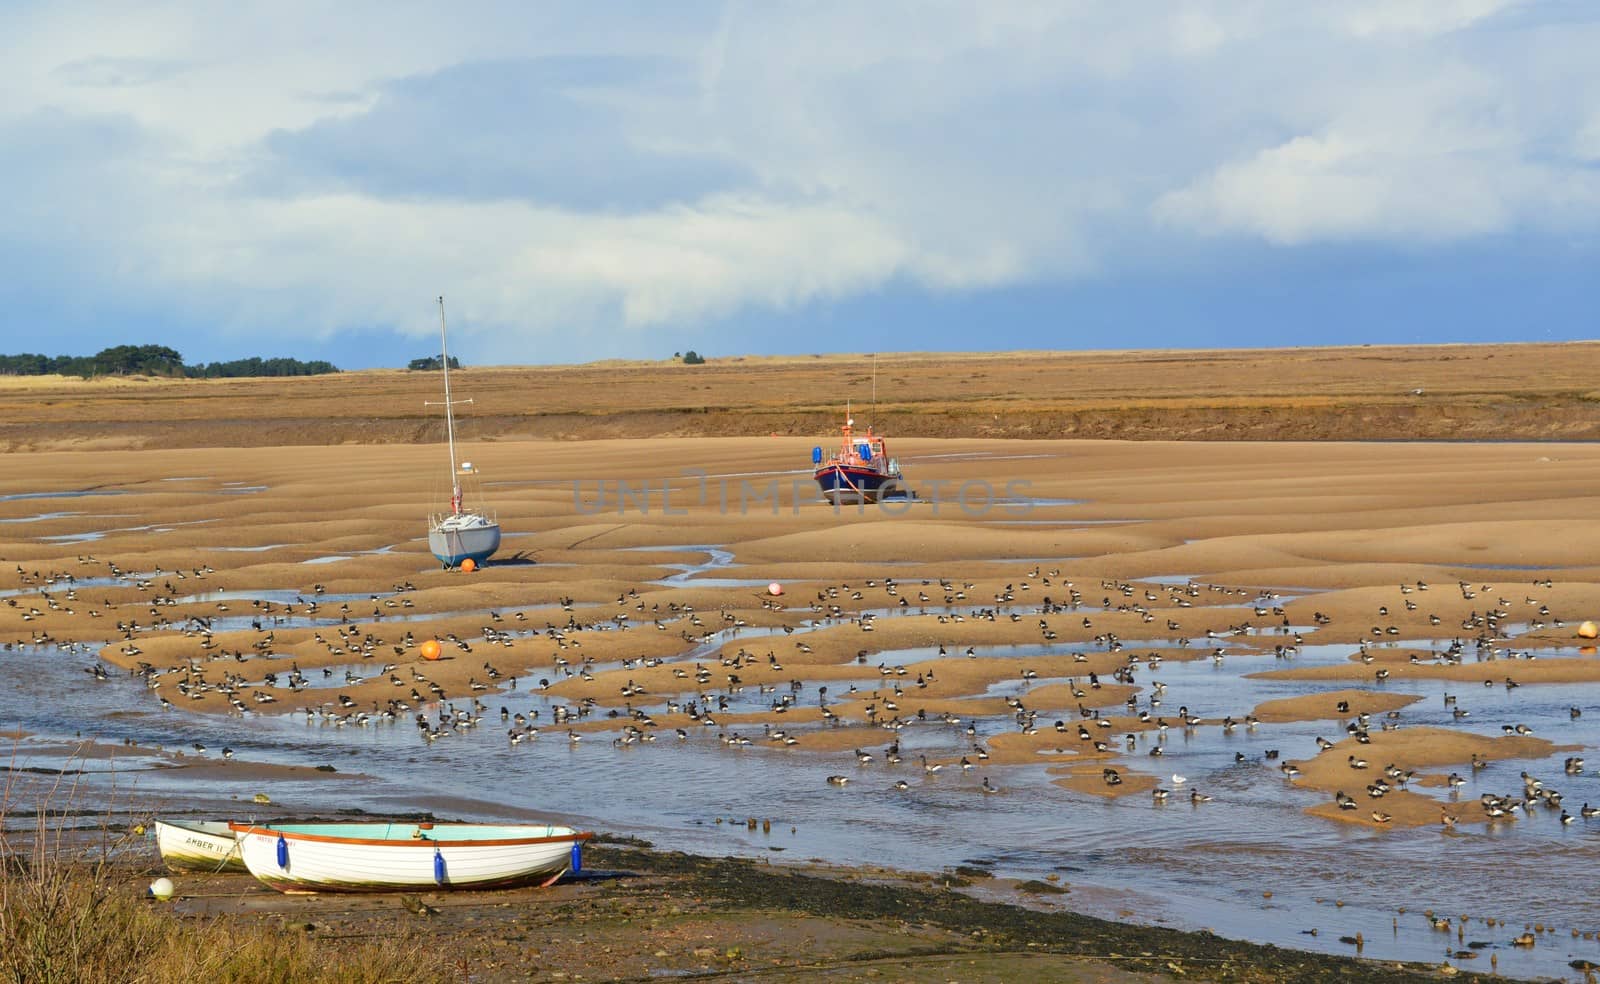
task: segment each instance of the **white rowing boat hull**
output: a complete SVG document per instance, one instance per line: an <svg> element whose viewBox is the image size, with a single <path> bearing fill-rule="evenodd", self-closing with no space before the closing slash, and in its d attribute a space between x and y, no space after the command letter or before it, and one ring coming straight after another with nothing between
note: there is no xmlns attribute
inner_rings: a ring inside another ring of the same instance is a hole
<svg viewBox="0 0 1600 984"><path fill-rule="evenodd" d="M155 820L155 833L158 849L165 864L172 870L213 871L246 871L235 832L227 822L185 822Z"/></svg>
<svg viewBox="0 0 1600 984"><path fill-rule="evenodd" d="M261 825L235 824L245 865L262 883L284 892L439 890L496 888L550 884L576 866L576 846L593 835L565 827L534 825L335 823L331 824Z"/></svg>

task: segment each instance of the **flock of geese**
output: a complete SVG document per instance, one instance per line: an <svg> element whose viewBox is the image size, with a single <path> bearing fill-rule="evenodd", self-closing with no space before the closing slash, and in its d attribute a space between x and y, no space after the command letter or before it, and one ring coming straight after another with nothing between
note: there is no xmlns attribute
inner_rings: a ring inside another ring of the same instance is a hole
<svg viewBox="0 0 1600 984"><path fill-rule="evenodd" d="M1020 692L1006 699L1007 713L984 721L917 712L915 695L936 681L935 669L878 665L879 686L812 684L797 676L786 686L743 682L758 667L763 679L784 671L776 653L714 653L706 647L737 636L748 621L739 611L701 611L678 601L646 602L635 589L618 593L615 613L584 621L573 597L558 599L565 620L536 627L525 613L491 611L475 636L435 635L432 639L477 667L457 694L431 678L415 655L423 639L391 620L414 607L410 581L360 602L326 600L320 583L290 602L248 601L253 643L229 649L218 642L220 619L234 614L226 601L207 615L182 602L193 583L215 573L209 566L130 573L113 563L103 565L108 577L137 591L138 599L87 604L78 576L15 570L26 591L3 599L32 631L3 648L58 645L49 630L53 615L84 613L116 627L115 646L165 710L221 696L235 714L274 712L281 695L327 692L329 697L302 708L307 721L344 728L410 721L427 743L472 732L497 715L509 746L529 745L553 733L574 749L597 728L618 748L650 745L669 734L676 744L714 733L722 748L806 748L807 731L765 723L755 739L735 729L753 710L780 713L799 706L813 687L823 729L864 723L885 730L885 746L852 750L853 770L827 773L825 784L842 789L886 769L890 794L905 794L948 773L979 780L959 787L999 796L984 732L1056 733L1101 764L1098 781L1114 794L1131 784L1133 753L1142 741L1149 761L1166 755L1168 733L1258 731L1254 715L1212 717L1167 704L1167 684L1152 677L1162 663L1160 652L1138 653L1112 629L1108 612L1162 625L1177 648L1203 642L1202 656L1223 664L1230 636L1268 626L1282 634L1271 655L1292 660L1304 641L1272 594L1200 584L1158 585L1103 579L1098 604L1055 569L1030 571L979 599L976 583L938 579L905 584L889 577L820 587L804 605L816 626L845 623L871 634L882 616L860 608L881 590L890 615L936 611L936 625L1032 620L1045 647L1058 643L1063 615L1092 636L1100 651L1121 657L1107 679L1141 688L1127 697L1119 723L1096 697L1102 674L1087 670L1064 678L1078 717L1040 720L1058 707L1035 705L1028 692L1042 681L1034 667L1019 667ZM1536 629L1563 623L1531 594L1519 606L1490 587L1459 581L1456 589L1472 609L1453 623L1458 637L1437 651L1375 665L1402 632L1385 605L1352 648L1377 686L1393 685L1407 667L1491 659L1500 667L1482 686L1509 692L1520 687L1515 661L1536 657L1497 640L1513 619ZM1600 817L1600 807L1585 802L1573 813L1560 790L1525 769L1519 790L1461 798L1468 776L1449 772L1438 814L1442 827L1546 816L1565 826ZM1419 781L1417 769L1343 750L1351 784L1332 795L1338 811L1383 827L1396 822L1385 806ZM690 658L637 657L602 663L582 652L585 633L634 627L676 632L694 651ZM1215 603L1249 611L1243 621L1189 636L1178 613L1202 605L1202 591L1223 594ZM620 670L622 708L590 697L564 702L547 697L552 685L571 678L591 682ZM143 660L140 642L160 633L190 639L193 654L165 668ZM309 637L336 664L323 666L273 658L286 631ZM1377 718L1339 705L1345 735L1365 747L1374 722L1386 731L1401 727L1398 711ZM1148 793L1156 806L1185 798L1197 808L1214 798L1173 772ZM655 695L626 673L671 665L672 692ZM980 659L979 647L951 639L933 644L938 658ZM1401 584L1398 608L1415 617L1428 583ZM1470 720L1464 695L1446 692L1443 701L1452 721ZM1504 737L1532 737L1534 728L1515 720L1499 726ZM532 642L551 655L544 676L526 656ZM1289 782L1301 778L1305 762L1282 761L1275 767ZM516 693L542 695L538 706L515 710L509 700ZM784 624L798 653L811 653L802 628ZM904 750L921 728L936 729L922 752ZM1584 776L1584 758L1571 754L1562 765L1568 777ZM357 687L385 684L388 697L355 696ZM1475 752L1462 771L1475 776L1490 764ZM84 670L97 682L113 673L97 659ZM1312 758L1333 751L1335 743L1318 736ZM97 647L68 641L61 650L88 655ZM1310 620L1317 629L1332 624L1331 616L1317 611ZM784 611L784 602L762 598L763 610ZM193 742L185 752L205 756L205 743ZM1240 751L1235 764L1255 765ZM685 721L657 724L663 714Z"/></svg>
<svg viewBox="0 0 1600 984"><path fill-rule="evenodd" d="M345 601L325 613L321 583L291 602L251 601L248 621L258 638L246 649L219 646L215 621L229 612L227 602L216 603L217 615L175 612L187 582L215 573L211 567L132 574L107 562L107 576L140 592L138 601L115 603L108 597L90 615L114 614L121 656L140 657L139 640L155 632L191 638L198 653L169 668L138 660L134 667L165 709L220 693L235 713L260 712L284 689L293 694L331 685L335 671L324 666L307 675L293 659L287 669L247 669L253 657L272 657L280 628L297 624L317 624L310 636L332 659L381 661L370 673L344 668L341 681L352 689L369 679L385 680L404 694L361 701L341 691L304 709L307 719L344 727L411 719L427 741L475 729L490 711L482 698L518 689L517 673L503 673L487 658L466 682L466 694L452 694L413 665L402 677L399 663L414 658L419 641L410 630L383 632L384 618L413 606L411 582L396 583L388 596L370 595L370 614ZM1098 606L1058 570L1035 569L976 600L976 583L939 579L904 585L892 577L819 587L807 605L818 626L846 621L870 633L878 616L859 605L880 589L893 613L937 609L939 624L1033 618L1046 647L1059 639L1049 619L1068 613L1086 630L1095 629L1096 612L1130 613L1149 624L1158 610L1193 609L1204 590L1229 596L1220 604L1243 607L1293 639L1272 646L1278 658L1292 658L1303 641L1272 593L1194 584L1161 586L1102 579ZM699 659L673 665L673 675L695 689L658 702L630 678L619 688L627 706L606 712L615 747L652 743L659 730L650 707L685 716L689 725L714 729L724 747L747 748L756 742L718 724L745 688L740 672L751 666L783 670L775 652L763 658L741 647L714 671ZM1101 757L1134 750L1135 730L1155 735L1147 755L1161 757L1169 728L1190 732L1209 724L1255 731L1259 722L1250 714L1209 721L1185 707L1163 715L1166 686L1158 680L1126 699L1130 730L1119 739L1111 733L1112 721L1088 693L1101 685L1096 672L1065 679L1077 702L1078 721L1054 720L1053 728ZM483 654L474 647L512 649L530 637L555 645L550 672L527 690L547 691L554 681L575 677L587 682L614 668L577 653L584 632L628 627L628 611L580 622L573 597L562 597L565 624L534 628L520 611L507 620L496 610L471 640L444 633L434 640L460 654ZM900 764L900 730L918 724L958 724L956 716L901 712L905 691L896 679L889 687L828 697L826 684L817 687L824 728L849 723L843 709L895 734L883 756L886 765ZM648 603L633 589L620 592L615 602L664 631L677 622L685 641L700 646L737 635L747 620L734 611L702 612L678 601ZM29 572L17 566L20 582L38 587L37 601L4 600L28 622L44 622L53 609L71 613L79 602L78 578L71 574ZM1333 798L1341 811L1363 811L1377 825L1392 821L1379 802L1394 789L1407 789L1415 774L1392 763L1361 784L1368 805L1340 789ZM1485 794L1480 801L1485 819L1500 820L1541 807L1572 823L1559 793L1529 778L1521 796ZM1524 656L1492 640L1517 606L1496 595L1490 605L1474 606L1459 626L1502 659ZM1101 630L1093 636L1104 652L1123 654L1111 678L1134 685L1140 673L1158 669L1162 655L1129 653L1115 631ZM1010 728L1037 734L1042 708L1029 706L1026 690L1040 675L1026 665L1018 672L1025 691L1007 699ZM919 755L923 776L935 776L947 765L966 774L990 757L972 723L967 724L971 752L946 762ZM574 745L583 738L571 725L603 712L593 697L545 708ZM539 737L538 708L514 712L502 705L499 716L511 746ZM1399 634L1386 605L1356 651L1363 664L1375 662L1374 644ZM797 678L784 690L763 683L766 710L781 712L798 704L807 683ZM1212 661L1223 662L1225 638L1258 627L1248 620L1204 633ZM1473 644L1458 638L1430 658L1414 653L1408 662L1461 663ZM803 745L803 735L767 724L764 742L789 747ZM1545 605L1527 596L1531 627L1562 623ZM1401 584L1401 608L1413 613L1428 583ZM977 646L940 642L937 656L978 658ZM1349 721L1346 732L1363 742L1371 716L1362 713ZM1177 618L1167 617L1164 626L1181 648L1191 645ZM1108 765L1100 775L1108 788L1123 784L1124 770ZM1494 589L1457 583L1462 599L1471 602ZM621 660L623 670L662 665L660 657ZM1449 693L1444 700L1456 722L1470 715ZM1150 794L1157 804L1173 799L1174 789L1159 784ZM1504 735L1529 736L1534 730L1524 723L1507 723ZM1483 683L1511 690L1521 685L1511 674ZM1300 776L1301 765L1286 761L1277 767L1289 780ZM1346 762L1354 772L1369 769L1366 759L1351 753ZM109 678L107 667L97 661L87 670L97 681ZM1452 826L1461 816L1445 803L1441 821ZM52 638L42 627L27 644L48 645ZM879 665L881 675L907 676L907 668ZM843 788L853 777L837 772L826 783ZM1190 803L1207 803L1211 796L1189 787ZM1376 684L1393 678L1386 665L1373 671ZM873 754L856 749L856 765L869 765ZM984 775L978 789L991 794L1000 790ZM914 686L926 687L934 672L918 673ZM1586 803L1577 816L1587 819L1600 813ZM679 742L692 737L688 727L673 728ZM763 598L762 607L783 610L781 601ZM1331 617L1317 611L1312 622L1325 627ZM1383 728L1397 727L1398 712L1390 712ZM910 784L898 778L890 789L904 791ZM801 653L811 651L803 637L794 644ZM1451 774L1452 797L1461 777ZM1333 744L1318 737L1319 752Z"/></svg>

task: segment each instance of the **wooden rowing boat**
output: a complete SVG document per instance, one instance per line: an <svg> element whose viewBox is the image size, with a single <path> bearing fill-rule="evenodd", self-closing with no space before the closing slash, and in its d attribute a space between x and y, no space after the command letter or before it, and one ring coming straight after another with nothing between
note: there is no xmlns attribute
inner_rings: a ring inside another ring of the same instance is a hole
<svg viewBox="0 0 1600 984"><path fill-rule="evenodd" d="M228 822L156 820L154 826L158 849L166 866L175 871L247 871L241 855L236 834Z"/></svg>
<svg viewBox="0 0 1600 984"><path fill-rule="evenodd" d="M282 892L303 892L482 889L551 884L565 874L580 869L580 844L594 835L567 827L542 824L505 824L379 822L288 823L233 823L246 867L258 880Z"/></svg>

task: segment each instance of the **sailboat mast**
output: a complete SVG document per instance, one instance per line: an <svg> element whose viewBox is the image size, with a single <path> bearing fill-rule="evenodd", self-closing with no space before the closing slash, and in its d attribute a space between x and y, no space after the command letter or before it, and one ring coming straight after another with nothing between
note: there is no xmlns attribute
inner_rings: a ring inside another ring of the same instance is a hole
<svg viewBox="0 0 1600 984"><path fill-rule="evenodd" d="M448 371L449 359L447 346L445 313L442 294L438 299L441 327L441 366L444 383L444 403L446 412L447 430L452 488L452 512L460 513L462 499L458 473L454 438L453 411Z"/></svg>

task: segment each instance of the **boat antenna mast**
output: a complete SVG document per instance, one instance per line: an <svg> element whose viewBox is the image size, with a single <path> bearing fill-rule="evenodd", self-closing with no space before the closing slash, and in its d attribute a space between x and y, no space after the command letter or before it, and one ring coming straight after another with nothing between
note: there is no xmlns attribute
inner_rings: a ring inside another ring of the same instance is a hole
<svg viewBox="0 0 1600 984"><path fill-rule="evenodd" d="M876 403L876 382L877 360L877 354L875 351L872 356L871 410L869 417L869 433L875 425Z"/></svg>
<svg viewBox="0 0 1600 984"><path fill-rule="evenodd" d="M445 406L452 487L451 505L453 514L459 514L462 510L462 493L456 458L456 452L454 439L453 406L454 402L471 403L472 400L453 401L451 397L449 378L449 359L447 346L445 313L442 294L438 298L441 329L441 367L444 385L444 397L443 406ZM440 405L435 402L427 402L426 406Z"/></svg>

